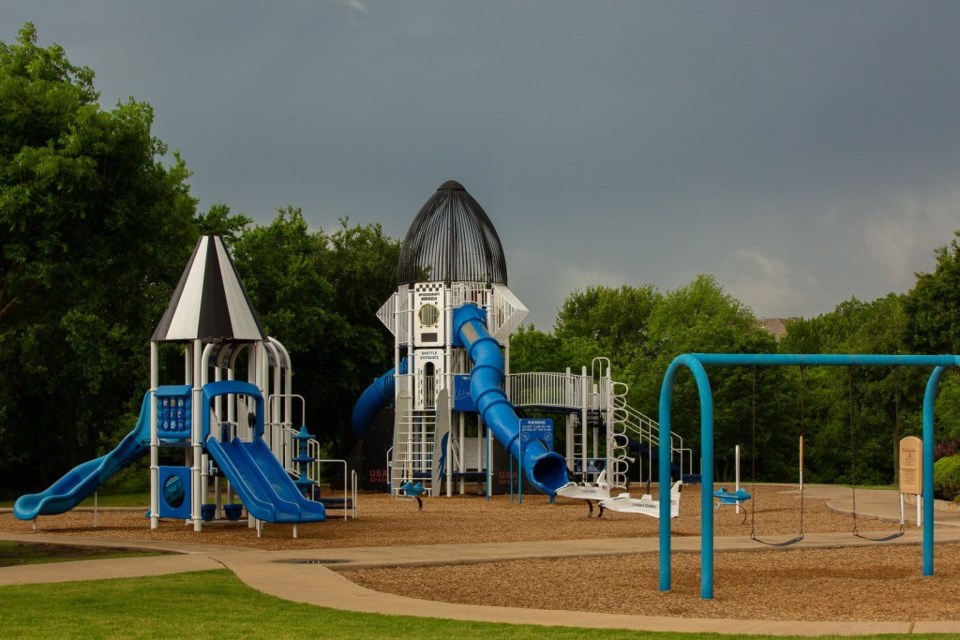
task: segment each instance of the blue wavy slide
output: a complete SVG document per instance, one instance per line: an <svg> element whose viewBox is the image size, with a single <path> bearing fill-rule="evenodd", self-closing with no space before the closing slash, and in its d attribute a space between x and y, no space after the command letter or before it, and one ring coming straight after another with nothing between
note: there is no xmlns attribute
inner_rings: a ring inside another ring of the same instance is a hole
<svg viewBox="0 0 960 640"><path fill-rule="evenodd" d="M248 512L257 519L273 523L289 523L320 522L326 519L324 504L305 499L262 438L256 437L251 443L236 438L231 442L222 443L212 438L207 439L206 448L230 482L232 487L240 497Z"/></svg>
<svg viewBox="0 0 960 640"><path fill-rule="evenodd" d="M53 484L50 488L40 493L23 495L15 502L14 515L20 520L31 520L40 515L57 515L73 509L83 500L93 493L118 471L136 461L149 451L150 431L149 427L150 397L149 391L144 397L137 425L121 442L114 450L105 455L78 465Z"/></svg>
<svg viewBox="0 0 960 640"><path fill-rule="evenodd" d="M499 343L486 330L485 313L475 305L467 304L455 310L453 316L454 335L462 342L474 364L471 374L470 389L472 398L478 411L493 434L515 458L520 459L519 417L502 389L504 374L504 362ZM523 467L526 477L538 490L551 495L568 482L565 459L557 453L551 451L539 440L534 440L526 445L522 458Z"/></svg>
<svg viewBox="0 0 960 640"><path fill-rule="evenodd" d="M499 344L486 330L485 313L475 305L469 304L455 309L453 317L454 334L467 349L474 366L471 376L470 388L472 398L485 423L496 437L516 458L520 459L519 417L503 391L504 363ZM553 494L568 482L565 459L561 456L549 450L538 440L527 444L523 457L524 474L536 488L547 494ZM392 369L375 380L361 395L353 408L352 427L354 435L360 439L372 423L377 413L394 391L394 370ZM406 360L402 360L401 373L406 373Z"/></svg>

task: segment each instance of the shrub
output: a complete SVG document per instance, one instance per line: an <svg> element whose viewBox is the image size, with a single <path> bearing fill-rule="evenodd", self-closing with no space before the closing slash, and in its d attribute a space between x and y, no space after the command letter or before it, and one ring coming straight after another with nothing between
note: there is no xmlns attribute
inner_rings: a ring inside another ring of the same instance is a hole
<svg viewBox="0 0 960 640"><path fill-rule="evenodd" d="M960 494L960 455L956 455L942 458L934 464L934 494L936 498L947 500L955 500Z"/></svg>
<svg viewBox="0 0 960 640"><path fill-rule="evenodd" d="M954 456L960 453L960 443L955 439L951 439L946 441L935 443L934 448L934 462L945 457Z"/></svg>

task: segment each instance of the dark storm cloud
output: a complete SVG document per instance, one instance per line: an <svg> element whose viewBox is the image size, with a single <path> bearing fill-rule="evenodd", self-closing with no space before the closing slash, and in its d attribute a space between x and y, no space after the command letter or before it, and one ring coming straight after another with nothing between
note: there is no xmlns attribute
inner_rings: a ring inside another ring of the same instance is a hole
<svg viewBox="0 0 960 640"><path fill-rule="evenodd" d="M6 42L25 19L36 22L42 42L62 43L74 62L93 67L106 105L132 95L155 106L157 136L184 154L203 207L220 200L265 222L285 203L302 207L311 221L328 228L346 214L355 222L381 222L391 235L401 236L421 205L446 178L461 181L488 211L505 244L512 288L531 309L536 324L549 326L565 293L593 284L649 283L666 290L689 282L697 272L714 273L728 290L762 315L815 315L852 296L868 299L911 287L914 271L932 268L932 249L949 241L957 220L960 136L958 87L960 5L946 2L669 2L355 2L232 3L27 2L0 7Z"/></svg>

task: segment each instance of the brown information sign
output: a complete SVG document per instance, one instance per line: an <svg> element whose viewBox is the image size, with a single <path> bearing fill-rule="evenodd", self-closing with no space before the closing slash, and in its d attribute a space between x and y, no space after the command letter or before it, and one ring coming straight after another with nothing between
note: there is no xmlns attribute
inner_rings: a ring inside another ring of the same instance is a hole
<svg viewBox="0 0 960 640"><path fill-rule="evenodd" d="M909 436L902 439L899 446L899 468L900 490L902 494L922 495L922 439L914 436Z"/></svg>

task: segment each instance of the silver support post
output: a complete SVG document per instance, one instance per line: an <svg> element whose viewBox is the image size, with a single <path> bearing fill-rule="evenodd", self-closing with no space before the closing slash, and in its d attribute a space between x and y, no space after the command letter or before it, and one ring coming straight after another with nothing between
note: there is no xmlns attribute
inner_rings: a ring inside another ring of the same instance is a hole
<svg viewBox="0 0 960 640"><path fill-rule="evenodd" d="M192 480L191 485L192 492L191 515L195 533L202 530L201 510L201 495L202 481L201 476L202 454L202 430L201 393L202 371L202 343L199 339L194 341L193 348L193 377L192 420Z"/></svg>
<svg viewBox="0 0 960 640"><path fill-rule="evenodd" d="M452 484L453 482L453 459L452 455L453 449L453 444L450 430L448 432L444 456L446 461L445 475L446 483L446 496L451 498L453 490Z"/></svg>
<svg viewBox="0 0 960 640"><path fill-rule="evenodd" d="M151 397L150 402L150 528L156 530L159 526L159 450L158 427L158 409L156 393L159 379L158 342L151 341L150 345L151 371L150 393Z"/></svg>
<svg viewBox="0 0 960 640"><path fill-rule="evenodd" d="M587 477L588 428L588 402L589 388L587 376L587 367L583 365L581 373L581 469L582 477L585 481Z"/></svg>
<svg viewBox="0 0 960 640"><path fill-rule="evenodd" d="M740 445L736 445L735 450L735 491L739 492L740 488L741 468L741 452ZM735 511L738 515L740 512L740 504L739 500L735 502Z"/></svg>
<svg viewBox="0 0 960 640"><path fill-rule="evenodd" d="M486 487L486 498L489 502L492 496L492 481L493 477L492 466L492 438L490 430L486 430L486 444L487 442L486 450L487 454L486 459L486 474L487 478Z"/></svg>
<svg viewBox="0 0 960 640"><path fill-rule="evenodd" d="M460 411L458 423L459 424L458 435L458 446L459 458L461 466L460 472L465 471L465 414ZM465 478L461 476L458 483L459 496L465 494ZM477 470L480 470L482 463L482 459L478 457L477 466ZM481 435L478 432L478 440Z"/></svg>

